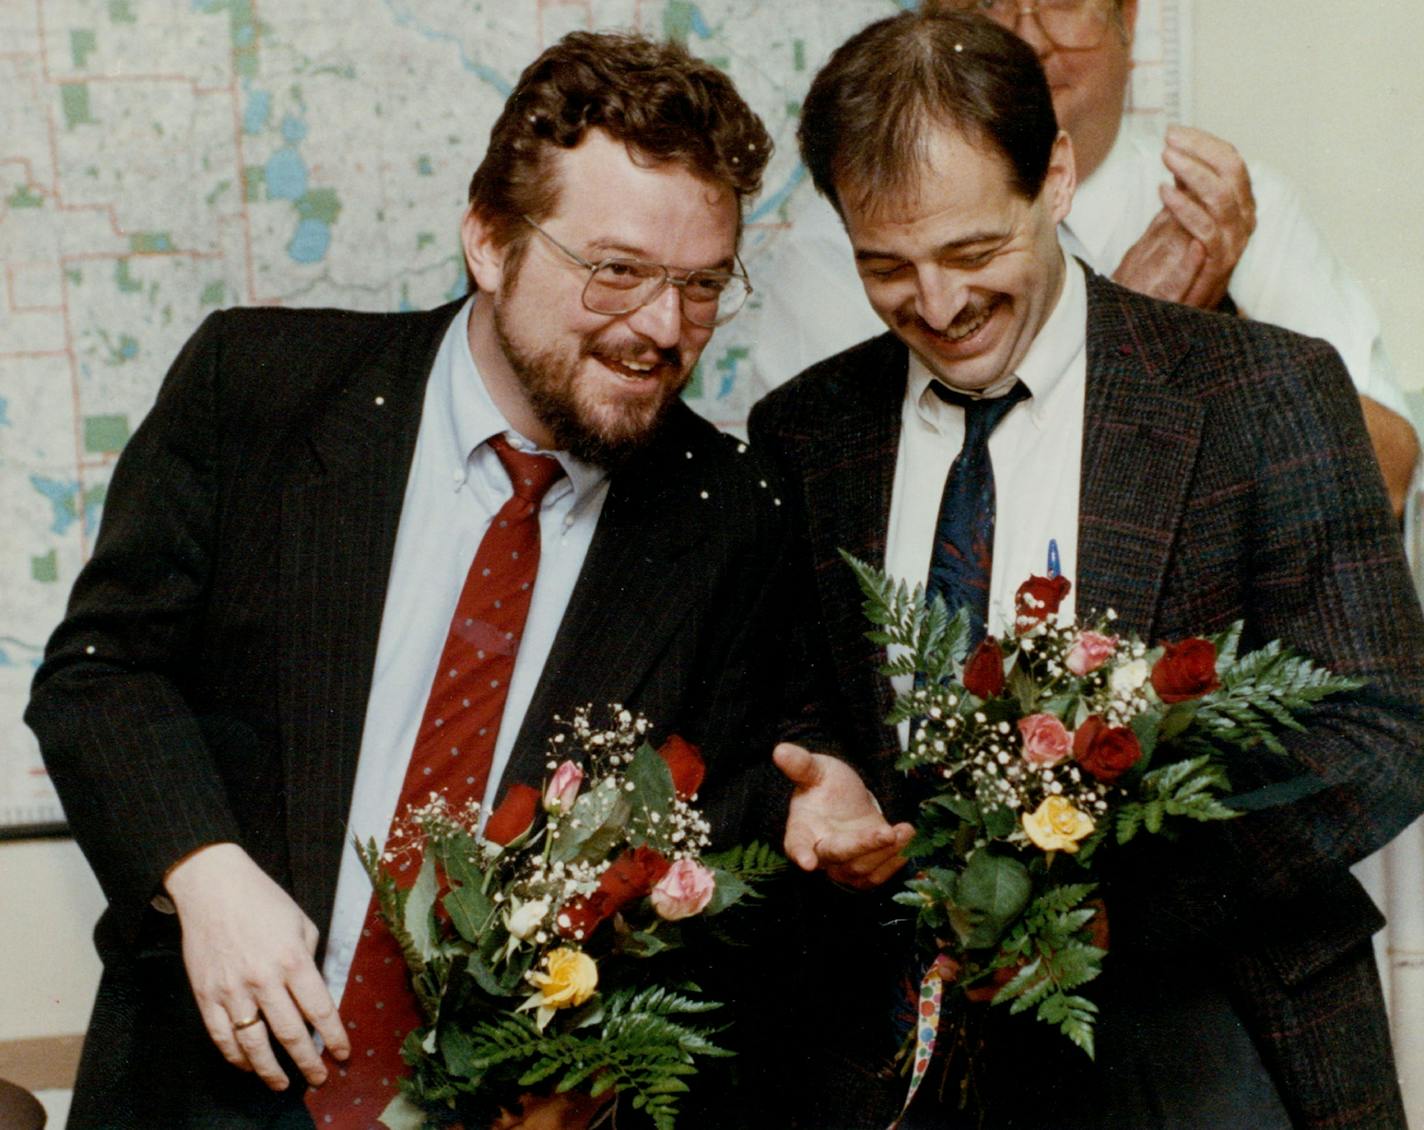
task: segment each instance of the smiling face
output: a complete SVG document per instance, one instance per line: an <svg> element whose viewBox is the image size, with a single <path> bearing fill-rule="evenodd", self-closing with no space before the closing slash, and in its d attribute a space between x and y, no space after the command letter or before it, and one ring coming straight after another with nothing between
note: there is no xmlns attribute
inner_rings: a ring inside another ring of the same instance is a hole
<svg viewBox="0 0 1424 1130"><path fill-rule="evenodd" d="M891 201L864 200L853 188L840 192L846 226L868 300L892 331L946 384L965 391L988 388L1018 365L1049 315L1061 289L1064 267L1055 227L1068 211L1074 185L1072 146L1064 133L1055 142L1045 183L1037 198L1027 199L1012 187L1006 162L998 153L971 143L951 129L931 127L925 162L914 189Z"/></svg>
<svg viewBox="0 0 1424 1130"><path fill-rule="evenodd" d="M471 211L463 224L467 263L484 298L475 303L469 326L471 351L495 402L515 429L545 448L567 450L589 462L613 466L646 441L687 382L713 331L683 318L678 287L668 286L643 308L617 316L592 313L581 304L588 271L530 229L528 242L513 255L514 245L498 245L487 226ZM666 264L678 275L697 269L734 270L739 208L730 187L710 184L679 164L636 165L624 145L595 128L575 148L554 153L549 164L561 187L557 206L538 222L557 240L591 263L616 256Z"/></svg>

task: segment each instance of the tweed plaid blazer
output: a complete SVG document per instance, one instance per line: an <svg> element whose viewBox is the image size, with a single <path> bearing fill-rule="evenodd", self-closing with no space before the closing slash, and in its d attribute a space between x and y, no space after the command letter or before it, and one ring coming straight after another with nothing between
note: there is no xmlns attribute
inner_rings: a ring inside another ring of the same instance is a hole
<svg viewBox="0 0 1424 1130"><path fill-rule="evenodd" d="M185 347L115 470L99 539L38 673L27 719L36 732L74 833L110 901L96 937L107 966L70 1125L258 1126L285 1102L222 1062L203 1032L181 967L176 921L149 908L166 868L189 852L215 840L239 842L323 928L330 916L390 564L427 376L456 304L424 314L376 315L334 311L234 310L211 316ZM702 746L709 767L702 802L716 830L737 837L770 745L770 714L756 711L768 681L759 636L781 602L772 591L786 533L780 511L752 455L678 403L653 444L613 477L598 527L504 777L539 784L555 714L617 702L647 714L659 738L675 732Z"/></svg>
<svg viewBox="0 0 1424 1130"><path fill-rule="evenodd" d="M1308 796L1194 834L1188 847L1162 855L1108 907L1116 939L1149 919L1174 923L1174 933L1220 956L1237 1007L1298 1126L1404 1126L1368 939L1382 919L1345 868L1384 844L1424 807L1424 764L1421 760L1424 628L1352 386L1330 346L1279 329L1143 298L1089 272L1085 420L1080 499L1078 608L1116 609L1123 627L1154 641L1216 631L1242 619L1246 648L1279 637L1335 669L1370 681L1358 696L1322 707L1289 746ZM842 754L855 763L895 819L913 814L893 762L898 752L894 731L880 723L892 701L882 649L864 639L860 593L836 550L883 562L908 353L889 333L821 362L763 399L751 416L752 445L779 465L804 529L800 555L809 666L820 683L784 734ZM1233 772L1236 786L1272 784L1281 767L1243 765Z"/></svg>

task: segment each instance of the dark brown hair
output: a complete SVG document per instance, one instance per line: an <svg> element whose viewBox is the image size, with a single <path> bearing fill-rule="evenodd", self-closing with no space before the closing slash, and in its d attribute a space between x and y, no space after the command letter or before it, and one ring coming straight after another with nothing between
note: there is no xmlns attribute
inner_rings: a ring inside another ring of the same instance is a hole
<svg viewBox="0 0 1424 1130"><path fill-rule="evenodd" d="M740 202L757 191L773 145L763 125L725 74L673 42L657 42L632 33L572 32L544 52L525 69L491 132L487 153L470 181L469 202L506 246L524 241L523 214L540 220L557 206L560 186L549 161L555 149L577 147L589 129L599 128L627 145L635 159L678 163L702 178L731 187Z"/></svg>
<svg viewBox="0 0 1424 1130"><path fill-rule="evenodd" d="M861 202L900 195L914 188L917 173L926 166L929 141L938 130L953 129L972 143L988 146L1004 158L1014 188L1029 199L1036 198L1044 181L1058 128L1047 83L1033 50L1013 33L980 16L956 12L905 12L869 25L836 50L814 80L804 103L798 137L803 159L818 190L842 213L838 191L850 188Z"/></svg>

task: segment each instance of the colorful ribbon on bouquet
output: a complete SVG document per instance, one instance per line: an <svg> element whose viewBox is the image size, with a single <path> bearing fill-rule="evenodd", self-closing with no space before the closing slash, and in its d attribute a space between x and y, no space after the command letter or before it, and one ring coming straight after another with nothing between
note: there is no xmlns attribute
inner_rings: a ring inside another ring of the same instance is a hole
<svg viewBox="0 0 1424 1130"><path fill-rule="evenodd" d="M910 1083L907 1096L899 1114L887 1130L896 1130L912 1103L929 1069L935 1049L942 1010L945 983L952 983L959 977L960 965L946 954L939 954L921 979L915 1023L915 1041Z"/></svg>

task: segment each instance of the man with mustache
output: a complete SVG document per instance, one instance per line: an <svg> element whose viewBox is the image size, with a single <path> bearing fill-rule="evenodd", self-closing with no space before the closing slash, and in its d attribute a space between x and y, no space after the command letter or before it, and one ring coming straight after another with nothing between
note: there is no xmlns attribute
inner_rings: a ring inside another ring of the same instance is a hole
<svg viewBox="0 0 1424 1130"><path fill-rule="evenodd" d="M374 1126L404 1069L397 1052L412 1006L388 939L369 919L370 888L350 840L384 839L402 800L437 788L493 806L513 782L539 783L557 715L618 702L701 747L709 769L700 799L717 832L734 835L769 738L757 688L771 684L765 649L748 625L768 622L782 538L779 503L744 445L718 433L678 399L714 329L737 313L750 288L737 256L743 202L756 191L772 145L762 125L721 72L679 48L630 35L572 33L526 68L495 125L460 229L474 296L426 314L236 309L211 316L187 345L115 471L99 540L37 675L29 715L74 831L110 901L97 933L105 971L75 1093L71 1127ZM593 1105L574 1096L532 1097L499 1126L583 1126Z"/></svg>
<svg viewBox="0 0 1424 1130"><path fill-rule="evenodd" d="M1247 649L1278 638L1368 688L1314 712L1283 763L1234 764L1237 790L1290 781L1298 797L1127 855L1102 887L1112 941L1092 996L1100 1005L1095 1062L1050 1028L996 1007L981 1018L983 1076L966 1112L955 1080L931 1071L901 1125L908 1128L974 1127L1284 1130L1288 1127L1403 1127L1404 1119L1370 937L1382 919L1348 870L1424 809L1424 676L1418 663L1424 627L1354 391L1336 353L1318 340L1141 296L1082 267L1059 240L1075 189L1074 141L1057 127L1048 84L1031 48L1000 26L963 13L906 13L868 26L835 52L807 92L798 139L813 181L840 214L866 298L889 331L817 364L761 400L749 420L754 447L781 463L789 503L802 519L801 582L807 658L819 686L787 726L775 759L795 785L784 842L795 862L866 894L835 890L807 933L821 995L810 991L796 1074L816 1130L888 1126L905 1098L905 1077L893 1069L895 989L913 968L904 915L875 893L899 868L921 789L893 769L903 738L883 722L893 699L883 648L867 640L857 581L837 556L843 549L912 585L930 583L981 632L1003 633L1020 583L1057 567L1072 581L1064 612L1116 611L1120 628L1154 642L1222 631L1239 619ZM942 1026L941 1051L961 1040L976 1055L975 1029Z"/></svg>
<svg viewBox="0 0 1424 1130"><path fill-rule="evenodd" d="M1396 515L1405 505L1420 449L1416 433L1382 340L1378 317L1362 287L1330 252L1302 206L1298 191L1270 167L1246 162L1231 144L1200 129L1140 120L1124 115L1139 0L1052 0L1037 4L1008 0L922 0L924 9L981 13L1013 31L1033 48L1046 73L1058 122L1073 140L1078 192L1063 225L1065 247L1096 270L1141 293L1202 308L1219 308L1326 339L1340 352L1354 382ZM761 270L777 283L768 293L757 357L761 371L776 382L817 360L877 332L874 318L853 283L839 225L820 201L810 201L797 219L796 232ZM817 298L813 304L799 301L811 285Z"/></svg>

